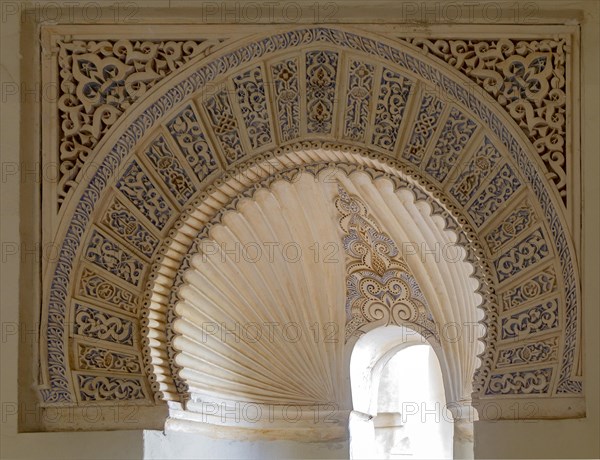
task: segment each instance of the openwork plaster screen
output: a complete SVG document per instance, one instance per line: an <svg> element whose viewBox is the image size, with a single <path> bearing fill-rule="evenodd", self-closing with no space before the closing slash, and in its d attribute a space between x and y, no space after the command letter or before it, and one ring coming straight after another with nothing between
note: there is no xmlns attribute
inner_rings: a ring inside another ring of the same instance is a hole
<svg viewBox="0 0 600 460"><path fill-rule="evenodd" d="M468 28L399 35L392 26L201 27L152 26L105 29L69 26L42 27L43 81L58 82L56 99L42 102L44 163L58 165L58 181L43 184L43 241L58 244L58 256L43 266L38 393L43 405L69 407L138 405L147 417L140 425L162 427L169 412L172 423L206 422L202 403L246 401L262 404L333 405L338 412L351 411L349 357L356 339L375 325L394 324L415 328L430 341L441 359L448 401L473 404L481 417L579 417L584 415L580 339L582 318L575 237L579 213L577 124L574 102L577 98L577 29L553 26L552 33L532 27L470 32ZM318 324L321 334L333 333L340 340L254 341L233 342L212 332L206 341L206 323L270 323ZM267 241L311 247L313 260L290 264L290 249L283 258L253 260L220 251L225 247L242 247ZM430 246L452 244L460 250L458 258L411 257L407 241ZM476 325L474 339L447 340L445 324ZM535 411L514 414L513 402L534 404ZM111 428L127 428L126 424L106 422Z"/></svg>

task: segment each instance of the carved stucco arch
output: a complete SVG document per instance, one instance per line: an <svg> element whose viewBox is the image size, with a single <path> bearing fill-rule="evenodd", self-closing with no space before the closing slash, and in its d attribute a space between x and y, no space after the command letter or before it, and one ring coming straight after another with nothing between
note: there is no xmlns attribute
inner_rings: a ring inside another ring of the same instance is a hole
<svg viewBox="0 0 600 460"><path fill-rule="evenodd" d="M412 169L407 170L415 177L408 176L399 170L396 162L375 153L360 150L350 145L319 143L306 143L289 146L245 164L214 187L204 199L200 198L185 211L160 250L149 279L152 284L146 294L148 311L143 312L145 316L158 315L168 325L164 334L160 326L153 328L151 336L164 341L160 346L145 348L146 362L157 363L148 368L148 374L159 375L163 391L159 391L158 397L169 400L184 401L190 397L187 385L178 375L181 368L174 363L178 350L172 343L172 339L179 334L172 329L177 317L175 309L181 298L179 291L184 283L184 275L191 265L191 258L202 252L202 244L209 238L212 228L222 223L224 216L237 211L239 204L251 199L260 190L268 190L280 181L295 183L303 175L310 175L320 182L327 182L341 175L350 177L361 172L370 181L388 180L394 192L403 191L409 193L409 202L429 205L423 212L431 228L436 224L428 218L435 216L441 218L443 228L453 235L453 244L464 247L464 259L470 267L461 284L455 288L471 298L476 292L493 303L492 274L485 260L483 250L476 233L468 224L457 208L447 202L442 192ZM371 327L385 324L387 320L373 320L356 325L346 324L344 360L349 360L351 351L357 338ZM439 328L446 323L465 321L476 323L478 315L473 312L464 312L465 307L456 304L455 311L448 311L446 319L437 316ZM432 330L426 323L405 323L434 341L439 351L440 332L435 323ZM461 384L456 380L454 391L448 394L455 399L471 395L469 391L465 394ZM476 343L475 347L452 358L460 361L476 354ZM421 236L423 242L434 248L435 244L446 242ZM166 347L170 362L158 360ZM473 299L471 306L473 310L481 303ZM475 330L473 340L484 339ZM485 312L491 317L497 317L493 309ZM463 257L459 254L451 262L456 262ZM477 281L475 287L469 282L471 278ZM247 184L240 190L240 181ZM421 272L416 280L425 278ZM175 272L171 267L178 267Z"/></svg>
<svg viewBox="0 0 600 460"><path fill-rule="evenodd" d="M375 317L343 319L344 286L353 271L329 281L326 290L333 293L337 317L313 311L314 301L290 297L291 307L280 303L265 309L274 292L282 290L269 276L269 267L263 277L268 286L248 291L244 277L248 264L252 273L266 270L242 257L238 248L245 242L290 241L266 236L259 226L248 223L248 206L273 227L280 226L282 220L300 228L303 219L288 214L283 218L260 208L275 189L279 198L286 196L298 182L320 189L342 180L352 186L371 184L371 190L388 190L385 200L395 201L420 215L425 228L437 230L427 238L416 228L417 239L398 239L397 224L387 222L382 227L396 231L379 235L390 241L416 241L433 249L436 244L467 245L470 259L477 261L479 242L468 242L466 231L424 187L393 168L380 155L337 144L305 143L266 155L268 159L249 162L246 170L238 170L212 190L209 198L193 203L180 220L153 268L147 315L158 321L148 334L161 344L147 349L148 373L157 376L155 386L163 391L157 396L183 405L171 404L169 427L198 430L197 420L221 424L226 412L213 413L225 402L235 409L250 399L252 405L261 405L263 414L269 412L270 405L301 407L304 414L335 407L338 424L312 428L314 439L343 437L346 427L343 421L350 410L350 359L356 339L372 327L399 324L423 334L441 355L448 400L469 403L472 390L471 380L478 351L477 306L481 300L473 297L476 285L470 277L473 270L483 279L483 262L457 264L460 254L447 261L446 275L429 273L438 263L408 257L406 261L416 292L432 315L431 319L398 321L391 310L382 318ZM301 400L294 399L296 394L277 395L282 389L261 376L261 396L244 392L248 381L256 383L255 369L268 369L272 359L276 370L284 362L286 366L278 376L294 387L305 381L322 383L322 398L311 401L310 392ZM331 360L323 374L297 371L303 362L295 356L305 351L311 360L320 361L314 345ZM305 342L281 340L282 325L294 323L292 312L298 309L308 315L297 323L304 331ZM332 198L295 212L327 221L334 210ZM313 336L315 323L320 326L340 324L339 332L333 332L334 351ZM302 233L294 244L306 251L315 245L322 247L340 237L321 233L316 241ZM288 429L284 436L299 436L297 424L291 432L280 416L273 421L252 422L252 428L262 430ZM445 326L452 323L472 328L472 342L466 337L449 341ZM240 328L262 323L262 340L247 342ZM456 289L465 304L444 300L441 305L436 290ZM280 264L278 259L272 261L284 282L298 283L284 273L297 261ZM276 309L278 318L274 340L266 338L271 314ZM233 362L222 356L232 349L237 349L241 360ZM208 383L219 379L224 369L233 376L221 385ZM318 278L328 278L327 270L318 265L313 268ZM333 396L326 391L329 377L338 391ZM225 281L224 270L237 272L237 278ZM309 287L319 289L318 282L307 273ZM263 313L251 320L247 314L258 308ZM211 284L224 287L222 300ZM241 315L232 298L240 305L247 303ZM227 250L238 260L231 265ZM435 238L442 229L448 238ZM448 276L448 268L458 273L456 277ZM213 349L218 356L207 359L205 352L212 355ZM396 217L410 222L409 214ZM249 184L240 191L239 181ZM281 205L292 206L292 202L282 201ZM436 223L431 218L432 213L440 220ZM435 289L428 277L438 283ZM164 358L165 348L168 352L168 363ZM235 239L220 239L224 234ZM226 427L240 425L231 421ZM341 281L342 297L338 293ZM218 317L222 324L214 325Z"/></svg>
<svg viewBox="0 0 600 460"><path fill-rule="evenodd" d="M42 338L42 396L45 403L73 404L131 402L154 405L153 390L168 392L170 387L150 386L141 369L151 364L141 358L142 342L152 346L168 361L160 340L140 332L161 318L140 317L145 288L150 293L154 283L146 281L152 264L158 262L158 245L168 246L179 231L176 222L226 180L244 169L244 163L267 157L273 149L290 152L307 148L301 141L320 139L332 151L350 147L406 173L424 173L423 184L436 180L436 171L428 167L439 143L453 145L458 158L453 158L440 184L445 190L439 201L455 213L468 206L459 224L481 226L492 217L494 224L472 238L493 243L495 251L491 253L487 242L481 252L500 268L503 258L518 260L519 247L535 248L526 267L513 264L514 273L488 273L485 285L491 291L486 303L507 305L497 323L493 314L487 313L487 357L478 375L489 382L476 386L477 397L492 400L527 399L532 392L548 405L536 416L577 416L583 413L581 375L578 368L580 313L576 260L558 191L544 177L544 166L530 141L496 101L483 91L469 91L469 79L449 66L429 57L413 46L345 27L303 27L268 36L247 37L245 45L232 44L207 57L198 56L159 83L125 113L95 147L93 161L84 164L76 184L62 205L56 239L61 245L60 256L46 267ZM265 74L280 64L295 74L301 98L294 99L292 90L283 95L293 105L289 121L297 120L298 131L285 141L280 130L277 85ZM167 219L149 213L139 198L137 208L122 191L128 178L133 186L137 175L142 188L164 195L163 204L171 210ZM181 145L172 126L188 109L187 122L201 153L215 160L207 176ZM476 210L503 183L520 214L501 210L496 202L488 216ZM172 157L162 166L179 168L179 179L187 178L180 189L169 192L168 179L153 164L165 155L165 147ZM79 361L86 333L107 360ZM128 275L119 272L119 265L107 265L96 246L115 251L126 260ZM476 183L461 198L444 180L452 177L460 187L464 172ZM248 91L246 85L258 88L259 98L242 110L237 91ZM101 336L91 325L112 320L120 321L120 332ZM547 289L550 297L538 305L528 296L537 289ZM369 119L347 117L350 105L371 115ZM113 228L106 215L109 210L126 215ZM362 66L367 80L353 82L348 79ZM229 151L240 155L229 164L223 148L233 138ZM246 123L257 122L259 137L250 138ZM118 292L100 294L95 288L112 283ZM101 366L102 362L125 363L119 372ZM399 98L386 107L385 86ZM518 364L533 355L548 364ZM452 129L461 122L464 135L452 139ZM438 165L450 157L440 146ZM145 154L158 144L158 160ZM329 81L311 82L305 74L316 75ZM404 101L406 113L390 115ZM359 97L352 101L345 98L353 87ZM494 332L507 335L499 347ZM357 120L346 132L344 120ZM392 149L381 138L393 136ZM579 401L570 411L564 407L572 400ZM229 131L221 130L224 117L228 120ZM514 346L509 346L511 337L523 339ZM488 385L492 374L496 380L495 390ZM133 241L140 234L149 239L145 242ZM542 314L551 318L534 324ZM228 84L231 91L219 92ZM344 66L354 66L352 74ZM295 70L288 66L295 60Z"/></svg>

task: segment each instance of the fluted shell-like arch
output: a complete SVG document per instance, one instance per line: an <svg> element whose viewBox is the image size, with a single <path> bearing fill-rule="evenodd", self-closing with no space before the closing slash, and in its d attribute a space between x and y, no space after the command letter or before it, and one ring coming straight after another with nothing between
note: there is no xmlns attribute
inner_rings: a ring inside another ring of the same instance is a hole
<svg viewBox="0 0 600 460"><path fill-rule="evenodd" d="M371 177L368 187L380 188L379 175L388 178L399 201L404 189L414 194L413 207L427 201L429 213L440 216L464 248L479 285L470 289L481 293L484 328L482 362L473 383L475 401L536 401L536 417L577 416L583 413L579 334L581 319L576 261L559 194L544 176L543 165L530 140L490 95L469 90L468 79L454 68L424 54L414 46L345 27L302 27L270 34L260 34L226 46L208 57L197 56L158 84L124 114L94 149L93 163L85 164L63 203L55 240L61 244L58 258L47 265L44 284L40 391L45 404L136 403L161 404L160 400L185 398L188 390L174 371L183 363L169 352L182 332L170 329L178 293L172 289L187 267L182 264L201 231L226 208L242 202L261 182L273 191L278 179L327 167L346 171L365 170ZM478 320L472 300L461 303L455 292L455 302L429 302L435 322ZM438 276L467 287L466 273L444 273L443 264L425 268L415 264L410 267L421 284ZM402 239L393 206L383 212L377 200L366 200L382 231ZM461 364L448 364L461 382L470 381L476 361L472 346ZM430 237L447 238L442 230L430 227ZM301 201L298 214L313 204ZM464 397L463 388L456 388L456 397ZM320 382L315 375L305 381ZM502 418L517 416L504 412Z"/></svg>
<svg viewBox="0 0 600 460"><path fill-rule="evenodd" d="M181 261L175 252L167 258L180 266L169 301L168 336L172 337L171 354L176 365L171 372L179 377L179 391L239 400L251 397L262 403L313 404L333 403L349 410L348 363L353 343L370 323L408 325L430 339L445 357L449 395L456 401L469 396L478 348L478 305L482 297L473 294L478 284L470 277L472 268L456 245L456 233L446 229L446 221L439 215L436 220L429 205L416 201L408 182L396 182L384 177L374 178L356 167L328 167L325 163L315 171L297 170L287 179L274 180L248 197L227 204L204 226L200 212L193 215L187 225L198 225L198 235ZM459 336L450 341L448 323L469 328L473 341ZM150 308L160 310L158 301Z"/></svg>

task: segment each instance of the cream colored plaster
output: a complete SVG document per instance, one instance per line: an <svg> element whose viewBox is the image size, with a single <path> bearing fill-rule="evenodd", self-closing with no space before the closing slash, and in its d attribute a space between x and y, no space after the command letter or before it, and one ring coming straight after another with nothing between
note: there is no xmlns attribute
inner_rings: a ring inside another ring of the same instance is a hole
<svg viewBox="0 0 600 460"><path fill-rule="evenodd" d="M587 401L587 419L576 420L513 422L477 422L475 430L476 456L481 458L496 457L538 458L543 457L598 457L600 453L597 434L600 430L599 411L598 317L600 243L596 233L600 225L598 199L600 193L598 177L599 163L598 113L599 99L598 77L600 73L598 56L600 5L592 1L544 2L488 2L501 6L505 23L514 23L514 16L505 12L517 5L520 9L535 4L535 11L523 21L534 24L581 24L582 53L582 167L583 199L581 276L585 320L584 341L584 358ZM17 417L10 414L17 400L18 389L27 394L27 385L17 386L17 349L29 358L35 345L27 342L33 335L25 335L19 340L12 332L19 319L18 304L30 313L24 316L25 331L33 329L35 315L27 304L35 295L36 263L30 259L19 274L20 243L38 239L38 227L30 212L39 198L36 185L19 180L18 176L10 175L2 179L2 279L1 283L2 357L2 458L74 458L141 457L140 432L18 434ZM17 16L7 13L6 4L23 5L16 2L3 2L2 7L2 148L2 165L16 164L34 152L37 145L36 128L19 135L20 122L33 123L33 104L20 103L34 97L24 92L24 81L30 83L33 70L27 63L19 64L20 53L27 57L35 36L32 24L27 20L22 24ZM426 31L428 22L435 23L437 15L419 16L418 8L441 4L441 2L424 2L371 3L368 9L361 8L362 2L345 2L341 14L330 22L397 22L403 19L415 23L417 28ZM188 10L177 8L191 2L145 2L152 7L173 5L171 9L147 11L141 5L135 19L142 23L155 21L186 22L200 19ZM471 23L480 17L487 2L475 2L472 13L461 22ZM27 368L20 376L22 382L30 380L36 369ZM19 90L17 95L9 95L6 82L17 83ZM418 12L407 17L407 5L415 6ZM54 4L59 2L32 2L37 5ZM84 22L75 12L74 21ZM17 254L12 254L12 244L16 244ZM110 16L106 13L102 16L107 23ZM19 42L20 32L24 39L23 46ZM19 296L18 285L23 287Z"/></svg>
<svg viewBox="0 0 600 460"><path fill-rule="evenodd" d="M35 335L37 321L31 313L19 317L19 305L27 305L36 296L39 276L38 265L40 261L34 252L34 241L39 241L39 227L32 212L39 206L39 180L26 172L38 167L36 144L38 125L31 113L36 101L36 94L24 92L34 88L29 72L33 72L29 60L32 55L24 50L32 47L31 39L21 49L20 33L32 24L20 24L19 17L7 13L7 6L18 6L18 2L1 2L2 15L0 27L1 57L1 116L0 147L2 178L0 182L0 217L2 249L0 263L1 280L0 289L1 362L0 457L6 459L59 458L63 459L126 458L138 459L143 457L142 431L69 433L20 433L19 425L26 421L36 426L44 419L55 418L57 414L44 414L32 396L33 388L27 383L35 369L29 368L18 370L18 353L31 358L32 352L37 346ZM21 123L27 123L28 129L19 134ZM21 283L28 288L21 290L16 288ZM20 400L18 393L30 396ZM25 261L20 271L20 259Z"/></svg>
<svg viewBox="0 0 600 460"><path fill-rule="evenodd" d="M600 134L599 127L600 85L599 78L600 72L598 46L600 42L600 3L592 1L577 2L544 2L544 6L554 7L559 4L581 9L583 13L581 23L581 108L582 196L583 206L581 230L582 235L581 270L584 318L584 344L583 359L585 375L587 418L579 420L547 420L514 422L500 421L496 422L480 421L475 423L475 456L481 458L599 458L600 451L600 378L598 353L600 349L598 326L600 322L600 284L598 280L600 273L600 241L597 234L600 224L600 183L598 176L600 169Z"/></svg>

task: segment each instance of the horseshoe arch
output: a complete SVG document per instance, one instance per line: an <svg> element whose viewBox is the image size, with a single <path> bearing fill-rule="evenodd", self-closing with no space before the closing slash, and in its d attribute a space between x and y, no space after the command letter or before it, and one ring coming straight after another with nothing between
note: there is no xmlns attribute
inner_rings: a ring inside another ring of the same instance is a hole
<svg viewBox="0 0 600 460"><path fill-rule="evenodd" d="M513 402L534 402L540 410L531 417L581 417L585 412L579 360L581 315L576 257L566 221L561 191L549 177L538 147L501 104L450 65L423 51L416 42L389 39L354 28L338 26L285 29L269 35L259 34L197 54L154 85L113 122L93 147L93 162L82 157L60 199L52 232L61 246L59 257L45 268L41 354L41 398L46 405L135 404L163 410L164 400L185 402L191 396L177 365L176 328L176 286L192 258L195 240L215 216L253 198L258 188L268 190L299 175L319 175L332 167L343 181L366 173L372 185L383 179L393 184L394 193L410 189L414 203L428 202L430 214L440 216L464 249L479 286L470 290L481 295L485 332L481 339L484 347L473 383L473 403L508 408ZM445 305L454 320L472 321L476 314L457 305ZM516 55L510 69L528 65L545 52L535 50L527 57ZM117 65L106 56L93 60L95 66ZM390 225L380 228L383 233L398 234ZM473 345L464 360L475 361ZM82 92L90 89L88 80L81 85Z"/></svg>

